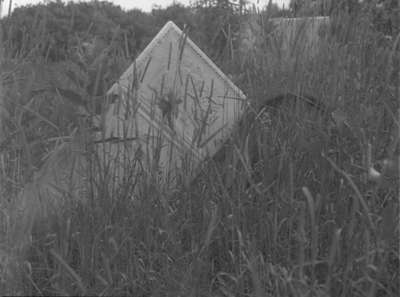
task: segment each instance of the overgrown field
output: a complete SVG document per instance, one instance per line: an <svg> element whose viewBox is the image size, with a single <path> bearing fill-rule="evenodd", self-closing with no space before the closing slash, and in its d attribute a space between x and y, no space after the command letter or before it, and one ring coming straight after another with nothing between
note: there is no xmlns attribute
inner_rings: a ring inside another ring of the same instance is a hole
<svg viewBox="0 0 400 297"><path fill-rule="evenodd" d="M126 159L122 176L115 180L115 168L98 156L93 139L93 118L106 108L105 92L159 27L140 22L135 33L114 27L119 11L108 8L102 12L101 5L95 9L93 22L79 29L75 23L85 19L76 10L69 22L63 22L58 36L49 30L52 17L45 7L31 13L32 22L25 35L18 20L3 22L4 39L1 46L0 134L0 295L213 296L393 296L400 295L399 222L399 166L400 34L385 35L373 25L373 15L366 9L354 14L339 12L334 15L315 56L308 57L297 42L291 47L289 59L278 53L279 40L270 38L265 12L258 15L264 30L253 50L241 55L233 33L238 23L233 14L225 15L215 32L224 29L227 40L218 35L204 48L247 94L250 107L221 152L203 164L201 174L189 184L184 169L174 189L158 180L156 171L140 171L140 157ZM258 110L269 98L286 93L312 96L324 104L324 111L290 101L269 107L269 113L260 115ZM191 27L197 29L192 38L203 48L201 42L207 40L207 18L198 10ZM153 15L160 23L167 16L176 17L173 9ZM98 37L108 27L108 38L87 38L93 29ZM55 8L56 13L68 15L73 6ZM75 169L83 164L84 175L77 175ZM127 16L145 20L137 11ZM142 31L140 46L132 41ZM63 33L71 37L68 43L61 43ZM62 182L54 183L60 171Z"/></svg>

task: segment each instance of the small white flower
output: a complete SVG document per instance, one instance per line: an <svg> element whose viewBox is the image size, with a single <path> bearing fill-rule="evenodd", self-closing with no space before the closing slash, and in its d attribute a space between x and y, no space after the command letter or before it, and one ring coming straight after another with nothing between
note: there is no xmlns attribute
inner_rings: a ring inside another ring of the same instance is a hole
<svg viewBox="0 0 400 297"><path fill-rule="evenodd" d="M370 167L368 172L368 176L370 180L374 181L378 181L381 177L382 174L375 169L376 168Z"/></svg>

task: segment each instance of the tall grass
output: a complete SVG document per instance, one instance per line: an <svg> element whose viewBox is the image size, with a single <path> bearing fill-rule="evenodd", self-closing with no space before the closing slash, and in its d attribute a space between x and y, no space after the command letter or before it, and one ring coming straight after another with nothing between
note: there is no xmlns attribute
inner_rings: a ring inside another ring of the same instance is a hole
<svg viewBox="0 0 400 297"><path fill-rule="evenodd" d="M344 14L335 19L317 55L311 59L303 59L302 50L294 45L290 63L272 50L274 40L268 37L268 27L261 33L264 37L249 59L232 62L224 68L234 73L238 83L247 95L251 107L221 151L215 157L202 165L202 171L193 183L178 182L175 189L167 189L153 177L157 173L141 171L139 159L122 154L124 167L123 176L114 184L115 168L95 152L87 126L76 120L76 127L62 129L44 116L40 100L30 95L29 84L19 84L20 76L13 75L1 96L8 108L8 117L3 120L4 130L11 140L1 147L0 156L4 159L0 174L1 196L0 289L3 294L42 295L222 296L399 296L399 192L398 173L391 171L378 181L368 179L368 169L387 160L398 164L398 72L399 50L398 37L388 40L369 26L369 15L363 14L354 19ZM52 167L64 167L63 175L74 172L69 156L85 157L86 178L79 181L83 191L74 191L67 185L75 179L68 174L64 185L54 190L55 179L32 155L34 143L27 133L38 133L33 127L47 131L40 140L41 156L48 154L56 159L61 148L75 148L71 139L84 142L77 151L73 149L64 150L64 163ZM321 114L301 104L285 104L269 109L268 115L257 114L260 106L273 95L287 92L298 94L308 93L318 98L328 107L328 113ZM36 200L20 194L28 182L40 190ZM30 205L22 216L17 216L21 199ZM54 197L62 206L43 210ZM18 226L26 227L19 242L14 231ZM29 210L38 213L30 220L25 219L33 214ZM23 79L29 82L30 76L26 74ZM14 68L7 73L17 73ZM23 63L22 57L15 64Z"/></svg>

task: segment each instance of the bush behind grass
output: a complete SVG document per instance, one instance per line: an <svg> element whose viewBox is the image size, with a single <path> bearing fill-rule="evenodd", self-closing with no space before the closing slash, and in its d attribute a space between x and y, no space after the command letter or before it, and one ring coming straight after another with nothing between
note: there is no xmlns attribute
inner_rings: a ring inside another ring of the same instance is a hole
<svg viewBox="0 0 400 297"><path fill-rule="evenodd" d="M2 93L8 114L4 131L18 135L2 149L2 229L1 254L2 260L0 289L7 294L66 295L202 296L397 296L399 292L398 174L388 173L385 179L373 180L368 179L368 168L382 160L398 162L398 69L399 61L398 36L389 41L371 27L368 13L353 19L343 13L337 23L346 24L330 32L318 55L311 60L304 58L300 48L292 48L293 59L288 62L271 55L271 39L261 43L248 60L223 65L228 72L245 74L237 76L238 83L248 96L251 108L221 153L204 164L203 172L192 184L178 183L175 189L165 191L164 185L155 183L154 172L141 173L137 159L127 159L123 179L117 186L112 186L115 173L95 152L89 141L82 145L88 164L83 194L70 191L55 191L65 204L54 211L46 211L31 221L32 236L25 234L29 244L18 247L13 229L19 223L11 220L20 189L28 182L36 182L35 171L42 165L32 153L36 133L41 132L39 149L53 157L63 145L68 145L70 139L88 140L89 128L77 115L80 105L70 101L73 96L50 89L37 97L31 96L32 84L20 83L21 78L29 82L33 75L17 75L21 59L6 73L8 78L7 92ZM330 109L327 115L315 114L309 107L285 105L270 113L273 121L262 122L253 115L270 95L288 92L314 94ZM71 107L71 127L50 117L60 106L59 101ZM82 92L80 97L90 103L86 108L90 114L94 112L94 94ZM46 115L40 101L47 102L44 96L57 100ZM31 203L32 209L44 202L39 199L37 203ZM35 66L31 73L37 73Z"/></svg>

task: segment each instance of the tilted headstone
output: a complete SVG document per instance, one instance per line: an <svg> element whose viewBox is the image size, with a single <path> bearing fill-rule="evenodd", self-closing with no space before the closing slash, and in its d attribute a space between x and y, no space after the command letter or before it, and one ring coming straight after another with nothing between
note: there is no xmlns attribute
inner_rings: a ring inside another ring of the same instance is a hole
<svg viewBox="0 0 400 297"><path fill-rule="evenodd" d="M114 159L123 149L126 155L126 145L129 145L132 157L139 149L148 169L157 167L162 176L174 177L178 171L190 169L186 174L191 175L200 162L208 156L215 154L228 137L232 127L243 111L245 100L244 94L174 23L170 21L162 29L109 91L109 98L113 99L104 117L104 140L112 140L105 151Z"/></svg>

